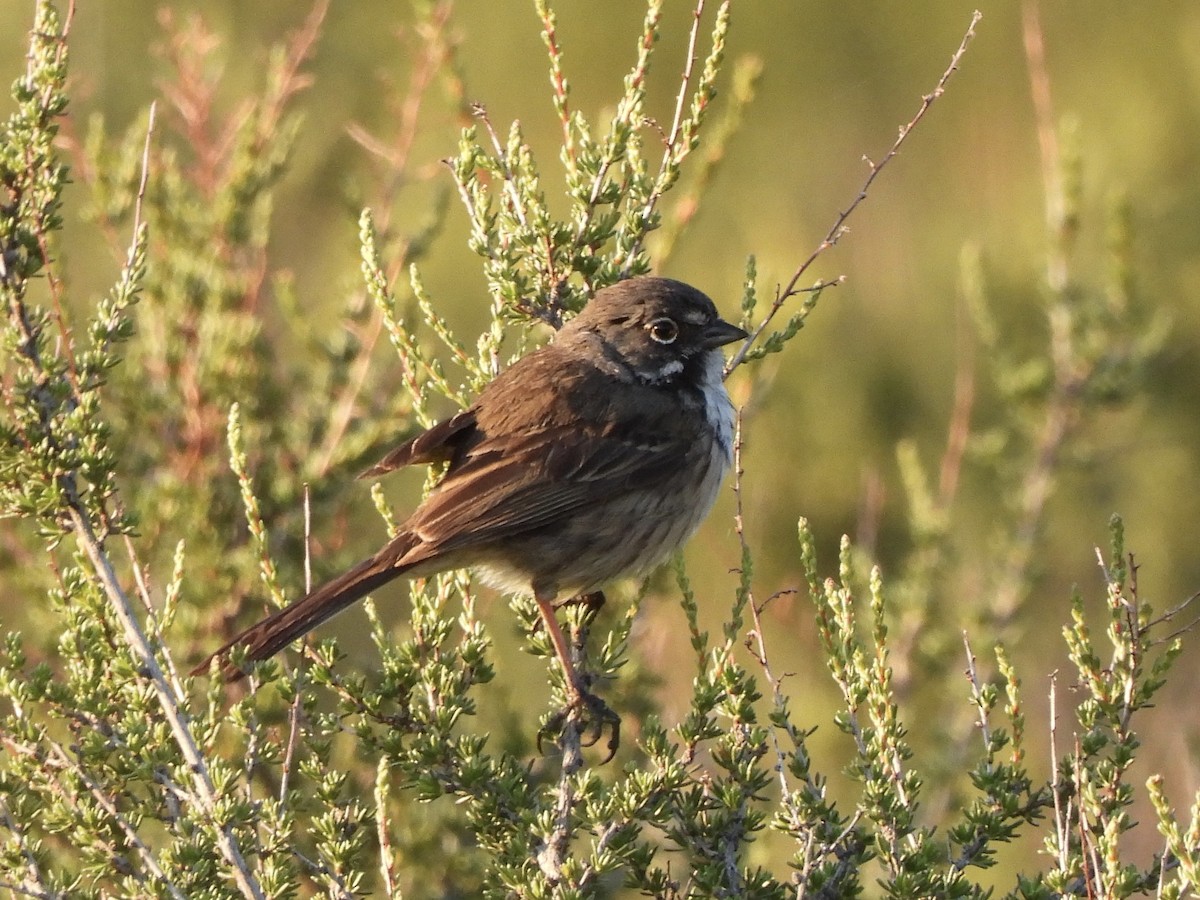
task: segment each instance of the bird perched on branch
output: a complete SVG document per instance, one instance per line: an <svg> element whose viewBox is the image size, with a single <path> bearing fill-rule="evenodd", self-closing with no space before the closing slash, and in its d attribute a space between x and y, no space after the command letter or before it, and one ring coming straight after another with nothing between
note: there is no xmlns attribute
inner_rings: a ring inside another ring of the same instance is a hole
<svg viewBox="0 0 1200 900"><path fill-rule="evenodd" d="M218 661L224 677L235 680L245 673L231 662L230 651L241 647L246 661L264 660L373 590L398 577L423 577L466 566L501 591L532 593L565 675L569 707L584 707L616 719L581 683L554 611L556 601L593 592L618 578L646 573L681 547L708 514L733 455L734 412L724 385L722 346L748 337L744 330L721 319L711 299L684 283L660 277L634 277L601 290L547 345L525 356L487 385L470 407L400 445L364 474L372 478L415 463L447 463L444 477L379 552L235 636L194 670L197 675Z"/></svg>

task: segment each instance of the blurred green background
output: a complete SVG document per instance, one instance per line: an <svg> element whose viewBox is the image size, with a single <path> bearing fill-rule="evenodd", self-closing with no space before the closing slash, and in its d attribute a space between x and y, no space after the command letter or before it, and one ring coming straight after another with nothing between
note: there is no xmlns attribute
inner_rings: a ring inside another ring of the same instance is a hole
<svg viewBox="0 0 1200 900"><path fill-rule="evenodd" d="M819 538L823 572L833 574L838 536L866 537L886 573L911 547L894 448L910 438L932 472L945 445L957 364L971 338L958 289L963 246L979 246L995 315L1017 347L1044 344L1047 326L1039 304L1047 247L1042 169L1018 3L982 1L984 19L956 77L850 222L851 231L811 275L847 281L825 295L797 341L768 363L772 376L747 427L745 498L748 533L758 552L757 589L762 596L801 584L794 536L797 517L808 516ZM1200 4L1193 0L1146 0L1137 4L1056 0L1040 10L1056 123L1069 122L1082 160L1083 222L1073 270L1082 283L1102 290L1107 207L1122 192L1132 205L1138 304L1144 317L1167 314L1172 330L1134 402L1094 417L1081 430L1082 459L1065 471L1048 506L1036 580L1012 655L1025 680L1035 750L1042 745L1047 677L1066 660L1059 634L1076 583L1099 616L1104 589L1092 547L1106 545L1109 513L1122 512L1140 564L1141 595L1161 610L1200 590ZM818 243L868 174L862 155L879 160L945 68L970 19L971 3L886 1L867 4L735 3L730 54L760 56L765 69L760 88L695 219L662 272L695 283L735 315L747 256L755 254L764 298ZM334 1L311 70L316 80L299 102L306 118L275 210L271 266L293 272L301 303L334 323L356 276L358 204L377 194L378 169L346 132L351 122L382 133L394 111L379 102L385 82L405 80L411 61L398 35L411 20L408 5L376 0ZM518 117L541 160L550 194L558 134L534 4L460 0L453 12L467 99L482 101L501 130ZM80 2L71 39L75 118L102 112L114 132L125 129L156 97L166 66L150 49L162 39L154 2ZM589 3L559 2L559 34L575 107L602 123L631 62L644 8L638 2ZM302 22L304 3L215 1L170 5L178 18L195 10L226 43L222 102L231 106L260 80L268 47ZM1192 635L1163 704L1147 718L1146 771L1166 767L1170 795L1182 798L1198 787L1200 635ZM800 723L821 726L833 769L840 740L829 720L830 689L818 658L808 604L801 594L770 607L768 640L790 680ZM464 335L486 321L487 299L480 263L465 247L466 217L451 205L447 227L421 268L426 282ZM986 477L967 466L955 510L954 549L960 560L988 559L997 499ZM691 19L691 4L668 0L652 76L650 113L669 123ZM102 293L116 270L104 243L69 205L64 256L72 286L83 296ZM738 558L727 498L689 551L695 575L725 588ZM691 667L671 666L682 624L677 606L650 609L638 646L646 665L680 688ZM414 152L430 166L454 152L460 120L446 103L429 102ZM32 5L24 0L0 0L0 71L10 80L20 71ZM955 678L922 691L915 716L962 704L967 685ZM963 585L937 617L952 634L973 595ZM406 194L393 212L399 222L425 217ZM83 204L85 186L75 185L69 203ZM991 416L981 395L977 420Z"/></svg>

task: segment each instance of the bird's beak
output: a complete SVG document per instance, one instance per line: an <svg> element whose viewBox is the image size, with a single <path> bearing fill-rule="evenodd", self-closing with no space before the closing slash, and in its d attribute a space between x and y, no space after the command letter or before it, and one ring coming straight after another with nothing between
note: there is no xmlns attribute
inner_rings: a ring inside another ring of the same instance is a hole
<svg viewBox="0 0 1200 900"><path fill-rule="evenodd" d="M703 345L708 349L717 348L739 340L743 340L748 337L748 333L739 327L720 319L718 319L704 327L702 334Z"/></svg>

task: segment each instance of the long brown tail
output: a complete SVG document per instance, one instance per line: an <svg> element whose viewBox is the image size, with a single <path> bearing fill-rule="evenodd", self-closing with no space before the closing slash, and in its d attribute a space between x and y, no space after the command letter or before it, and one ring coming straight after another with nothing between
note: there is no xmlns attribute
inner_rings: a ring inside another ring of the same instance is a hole
<svg viewBox="0 0 1200 900"><path fill-rule="evenodd" d="M396 566L393 561L401 554L391 543L379 553L317 588L308 594L241 632L208 657L191 672L195 676L208 671L214 659L221 659L221 673L228 682L238 680L247 674L229 660L230 651L237 647L245 647L247 662L267 659L297 639L380 586L405 573L409 566Z"/></svg>

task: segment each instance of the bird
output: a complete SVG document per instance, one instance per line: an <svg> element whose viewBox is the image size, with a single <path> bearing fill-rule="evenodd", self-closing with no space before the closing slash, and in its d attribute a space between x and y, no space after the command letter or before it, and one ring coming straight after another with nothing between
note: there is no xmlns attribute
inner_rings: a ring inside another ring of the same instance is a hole
<svg viewBox="0 0 1200 900"><path fill-rule="evenodd" d="M577 673L555 611L557 601L588 595L621 578L647 574L684 545L710 511L734 455L734 407L724 385L724 345L748 338L747 331L722 319L712 299L688 284L664 277L638 275L602 288L546 345L522 357L487 384L470 406L398 446L359 477L374 478L414 464L445 464L441 480L378 552L231 638L193 670L194 675L209 671L215 661L223 678L235 681L246 673L230 659L237 647L246 663L267 659L356 601L398 577L415 578L470 567L485 583L509 593L531 593L565 677L568 707L595 702Z"/></svg>

